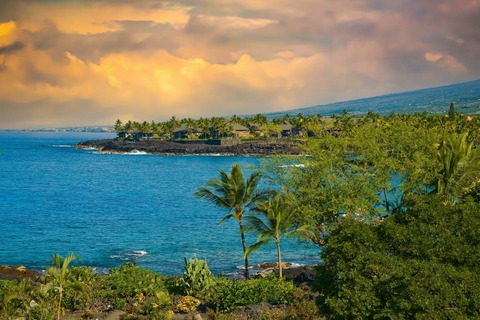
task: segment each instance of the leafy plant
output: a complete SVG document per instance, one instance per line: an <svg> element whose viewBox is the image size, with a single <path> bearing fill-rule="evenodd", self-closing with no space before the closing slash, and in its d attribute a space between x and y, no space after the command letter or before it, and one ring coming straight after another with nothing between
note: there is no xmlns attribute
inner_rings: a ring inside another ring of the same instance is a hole
<svg viewBox="0 0 480 320"><path fill-rule="evenodd" d="M188 260L185 258L184 274L182 280L184 288L186 294L200 298L205 298L208 294L209 290L215 283L215 279L208 266L206 260L199 260L196 256L193 258Z"/></svg>
<svg viewBox="0 0 480 320"><path fill-rule="evenodd" d="M157 291L167 291L163 281L163 277L161 275L150 270L140 268L134 263L128 262L123 264L118 268L111 269L110 274L103 279L105 287L107 290L107 296L112 297L129 298L133 299L137 294L142 293L147 296L154 296Z"/></svg>
<svg viewBox="0 0 480 320"><path fill-rule="evenodd" d="M146 314L150 314L154 313L158 315L169 308L172 304L161 275L150 270L140 268L134 263L129 262L122 265L118 268L113 268L108 276L102 277L103 287L103 297L107 299L113 299L112 304L115 309L132 311Z"/></svg>
<svg viewBox="0 0 480 320"><path fill-rule="evenodd" d="M200 301L200 300L194 297L190 296L183 296L179 301L176 306L177 308L180 312L189 313L196 311L201 302Z"/></svg>
<svg viewBox="0 0 480 320"><path fill-rule="evenodd" d="M19 285L14 285L13 282L6 280L0 280L0 319L11 319L15 318L19 316L26 311L27 301L28 297L25 291L22 290L22 286L25 286L25 280Z"/></svg>
<svg viewBox="0 0 480 320"><path fill-rule="evenodd" d="M279 278L252 279L247 281L238 281L230 280L219 283L216 288L216 295L212 302L213 306L220 312L230 312L235 310L240 307L266 302L272 304L291 304L294 300L294 293L296 289L293 283Z"/></svg>
<svg viewBox="0 0 480 320"><path fill-rule="evenodd" d="M79 258L75 254L70 254L64 258L61 255L55 254L52 260L52 265L47 268L45 275L46 285L44 286L44 290L50 292L57 298L56 305L57 320L59 320L63 309L65 291L68 287L74 291L71 292L81 292L85 290L85 286L81 282L77 281L71 277L70 268L70 263Z"/></svg>

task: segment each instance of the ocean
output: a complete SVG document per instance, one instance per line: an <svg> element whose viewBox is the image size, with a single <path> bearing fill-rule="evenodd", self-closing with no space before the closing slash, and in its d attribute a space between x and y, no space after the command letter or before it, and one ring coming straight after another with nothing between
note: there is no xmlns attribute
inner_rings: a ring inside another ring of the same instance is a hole
<svg viewBox="0 0 480 320"><path fill-rule="evenodd" d="M76 143L86 140L112 138L114 134L100 133L47 132L0 132L0 265L21 265L34 269L43 269L50 263L52 255L57 253L64 256L70 253L78 254L81 260L75 264L92 266L101 273L128 261L136 262L141 267L148 268L166 275L174 275L183 273L184 257L196 257L206 259L213 273L237 274L244 263L238 227L233 219L220 226L219 222L227 212L193 196L193 192L221 170L228 171L233 163L239 163L246 172L260 163L260 158L252 157L190 155L186 156L169 156L138 154L100 154L94 150L80 150L73 147ZM294 263L312 265L320 263L318 246L284 239L282 260ZM250 255L250 264L276 261L276 249L272 245ZM255 236L251 234L246 237L249 244L255 243Z"/></svg>

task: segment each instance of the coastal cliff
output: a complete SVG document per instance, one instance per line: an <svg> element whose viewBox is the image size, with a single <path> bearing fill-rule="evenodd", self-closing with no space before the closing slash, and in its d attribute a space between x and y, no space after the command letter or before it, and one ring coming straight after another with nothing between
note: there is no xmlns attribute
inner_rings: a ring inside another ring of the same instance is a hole
<svg viewBox="0 0 480 320"><path fill-rule="evenodd" d="M240 141L227 145L219 145L202 142L195 143L191 142L177 142L161 140L129 141L125 141L114 139L107 139L105 140L92 140L81 142L75 147L82 149L94 148L98 150L102 153L122 153L143 152L151 154L170 155L204 154L239 155L259 156L278 155L298 155L302 154L302 149L299 141L283 140L261 141Z"/></svg>

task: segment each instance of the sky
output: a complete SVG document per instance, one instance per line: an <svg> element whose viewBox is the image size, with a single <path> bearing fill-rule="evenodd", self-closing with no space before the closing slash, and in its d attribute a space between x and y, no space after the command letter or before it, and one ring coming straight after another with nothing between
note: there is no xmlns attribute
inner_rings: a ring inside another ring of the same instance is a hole
<svg viewBox="0 0 480 320"><path fill-rule="evenodd" d="M116 119L140 121L166 121L172 116L179 118L193 118L274 112L334 102L480 79L480 0L410 0L392 1L370 0L180 0L174 1L128 0L0 0L0 129L4 129L113 124Z"/></svg>

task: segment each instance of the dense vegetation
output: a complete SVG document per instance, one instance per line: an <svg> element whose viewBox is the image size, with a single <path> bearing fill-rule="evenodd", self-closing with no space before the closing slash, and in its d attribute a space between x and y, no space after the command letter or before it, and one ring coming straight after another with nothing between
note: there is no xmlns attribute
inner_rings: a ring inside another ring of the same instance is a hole
<svg viewBox="0 0 480 320"><path fill-rule="evenodd" d="M246 281L238 281L212 275L205 261L196 258L185 261L185 271L183 277L165 277L150 270L143 269L132 263L126 263L119 267L111 269L109 274L102 276L93 272L92 268L69 266L75 257L70 255L64 259L56 255L42 278L36 282L23 281L19 283L0 279L0 319L36 319L48 320L69 318L75 312L85 319L96 319L113 310L125 310L125 319L171 319L174 313L194 314L201 310L208 313L210 319L243 319L242 316L229 316L224 314L255 304L264 303L278 307L272 310L265 308L249 315L257 319L297 319L298 314L314 316L318 315L314 301L294 286L292 282L279 278L254 279Z"/></svg>
<svg viewBox="0 0 480 320"><path fill-rule="evenodd" d="M220 213L224 211L222 222L232 218L238 223L246 268L249 255L266 242L273 240L277 246L277 259L281 267L281 239L285 236L296 236L318 244L323 263L319 266L315 284L318 295L316 304L308 294L281 278L234 280L213 276L205 262L196 258L185 260L185 272L182 277L167 278L129 263L111 270L110 275L100 276L85 267L70 267L76 256L55 257L42 280L34 284L25 281L17 284L7 281L0 281L0 318L9 319L28 314L29 319L54 319L67 310L82 310L87 318L95 312L115 309L126 310L129 314L150 319L167 319L175 312L193 313L197 310L210 310L211 319L243 319L241 315L226 315L252 304L267 303L283 307L255 313L254 319L318 319L321 315L331 319L375 319L379 318L410 319L465 319L480 318L480 279L478 271L480 263L480 121L478 117L456 114L453 104L448 115L433 115L421 114L380 116L372 112L356 118L346 112L328 119L300 116L289 120L302 134L306 150L304 157L275 157L265 160L261 170L245 177L237 164L228 172L221 171L204 186L197 189L196 195L212 203ZM254 232L258 237L254 244L246 244L244 232ZM261 177L271 184L270 190L262 189ZM117 129L126 130L121 123Z"/></svg>

